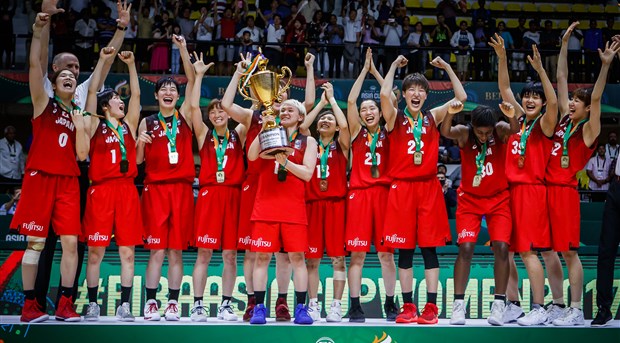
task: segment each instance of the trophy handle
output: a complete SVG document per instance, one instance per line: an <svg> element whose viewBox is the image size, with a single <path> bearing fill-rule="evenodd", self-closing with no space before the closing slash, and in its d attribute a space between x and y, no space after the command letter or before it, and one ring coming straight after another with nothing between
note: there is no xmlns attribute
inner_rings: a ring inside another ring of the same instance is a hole
<svg viewBox="0 0 620 343"><path fill-rule="evenodd" d="M278 97L279 103L281 100L281 96L289 87L290 89L290 85L292 78L292 73L290 69L285 66L280 68L282 72L280 74L276 74L278 82L278 86L279 86L279 82L282 78L283 80L285 76L288 72L288 79L286 83L283 87L281 87L278 93Z"/></svg>

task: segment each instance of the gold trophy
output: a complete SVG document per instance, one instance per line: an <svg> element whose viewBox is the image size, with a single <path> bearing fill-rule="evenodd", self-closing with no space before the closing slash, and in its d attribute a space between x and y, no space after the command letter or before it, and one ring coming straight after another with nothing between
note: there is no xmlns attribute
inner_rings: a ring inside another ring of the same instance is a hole
<svg viewBox="0 0 620 343"><path fill-rule="evenodd" d="M273 106L274 102L281 102L281 96L290 86L292 74L288 67L282 67L280 74L267 70L268 59L263 56L260 52L250 64L240 80L238 87L240 94L247 100L255 101L263 105L265 109L262 113L263 119L263 128L259 135L259 139L261 150L259 157L273 160L276 153L285 152L288 156L294 149L290 147L286 131L279 123L279 115L276 115ZM285 85L280 88L280 82L284 79L288 72L288 79ZM276 120L266 120L265 116L275 116Z"/></svg>

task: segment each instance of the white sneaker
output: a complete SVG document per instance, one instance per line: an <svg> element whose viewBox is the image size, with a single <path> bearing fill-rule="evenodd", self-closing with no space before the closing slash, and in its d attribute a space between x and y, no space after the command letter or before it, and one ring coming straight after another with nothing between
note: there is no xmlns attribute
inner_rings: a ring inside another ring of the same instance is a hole
<svg viewBox="0 0 620 343"><path fill-rule="evenodd" d="M321 310L317 302L311 301L308 306L308 313L313 320L314 321L320 321L321 317L320 318L321 312Z"/></svg>
<svg viewBox="0 0 620 343"><path fill-rule="evenodd" d="M84 320L87 321L97 321L99 320L100 312L100 308L98 304L94 302L90 302L88 306L86 315L84 316Z"/></svg>
<svg viewBox="0 0 620 343"><path fill-rule="evenodd" d="M533 309L526 315L518 319L517 323L522 326L543 325L546 323L548 316L547 312L542 306L537 308Z"/></svg>
<svg viewBox="0 0 620 343"><path fill-rule="evenodd" d="M564 316L556 319L552 323L556 326L584 326L585 324L583 310L571 307L564 312Z"/></svg>
<svg viewBox="0 0 620 343"><path fill-rule="evenodd" d="M164 312L165 320L168 321L179 321L180 319L180 315L178 307L178 302L175 300L169 300L165 310Z"/></svg>
<svg viewBox="0 0 620 343"><path fill-rule="evenodd" d="M131 322L135 321L135 318L131 312L130 307L130 303L126 302L118 306L116 313L117 320L125 322Z"/></svg>
<svg viewBox="0 0 620 343"><path fill-rule="evenodd" d="M456 300L458 301L454 301L452 315L450 321L450 325L465 325L466 321L466 311L465 307L464 302L463 300Z"/></svg>
<svg viewBox="0 0 620 343"><path fill-rule="evenodd" d="M557 305L553 304L547 307L547 320L545 324L550 325L557 319L564 317L566 314L567 308L563 308Z"/></svg>
<svg viewBox="0 0 620 343"><path fill-rule="evenodd" d="M144 309L144 320L149 321L160 321L161 317L158 311L159 311L158 304L157 306L157 301L153 299L149 299L146 303Z"/></svg>
<svg viewBox="0 0 620 343"><path fill-rule="evenodd" d="M524 316L524 312L520 306L518 306L511 302L509 302L505 309L503 317L503 322L504 324L517 322L518 319Z"/></svg>
<svg viewBox="0 0 620 343"><path fill-rule="evenodd" d="M504 314L506 310L506 306L505 301L499 300L495 300L493 301L491 309L491 313L488 319L488 323L495 326L503 326L504 322Z"/></svg>
<svg viewBox="0 0 620 343"><path fill-rule="evenodd" d="M190 310L190 315L191 321L196 322L206 322L207 320L207 310L205 306L203 305L203 301L198 301L194 303L194 307Z"/></svg>
<svg viewBox="0 0 620 343"><path fill-rule="evenodd" d="M342 320L342 316L341 303L336 301L334 301L331 306L330 308L330 312L327 314L326 319L327 322L341 322Z"/></svg>
<svg viewBox="0 0 620 343"><path fill-rule="evenodd" d="M217 318L221 320L230 321L236 321L238 320L238 316L236 315L232 306L230 300L225 300L221 305L218 310L218 313Z"/></svg>

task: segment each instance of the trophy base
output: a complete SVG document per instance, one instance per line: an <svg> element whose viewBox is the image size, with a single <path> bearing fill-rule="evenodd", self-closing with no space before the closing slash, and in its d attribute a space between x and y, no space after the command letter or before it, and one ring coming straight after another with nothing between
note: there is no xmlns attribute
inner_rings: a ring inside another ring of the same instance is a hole
<svg viewBox="0 0 620 343"><path fill-rule="evenodd" d="M259 141L261 149L259 156L264 159L275 159L275 155L279 153L285 153L287 156L295 150L289 146L289 142L287 136L286 130L280 126L276 128L262 131L259 135Z"/></svg>

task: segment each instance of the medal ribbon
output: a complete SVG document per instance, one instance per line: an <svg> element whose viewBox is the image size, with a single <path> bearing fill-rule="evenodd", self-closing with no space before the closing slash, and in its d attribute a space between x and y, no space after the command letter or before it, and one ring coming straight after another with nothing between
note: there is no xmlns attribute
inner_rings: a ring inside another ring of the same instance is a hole
<svg viewBox="0 0 620 343"><path fill-rule="evenodd" d="M582 120L574 127L573 128L573 123L571 120L567 127L566 131L563 138L563 151L562 155L564 156L568 156L568 142L570 138L577 129L583 124L588 121L588 118Z"/></svg>
<svg viewBox="0 0 620 343"><path fill-rule="evenodd" d="M178 112L176 109L174 113L174 118L172 124L172 130L169 130L166 123L164 118L160 111L158 114L158 119L162 127L165 132L170 144L171 153L172 152L176 152L176 140L178 120Z"/></svg>
<svg viewBox="0 0 620 343"><path fill-rule="evenodd" d="M484 164L487 152L487 142L485 142L482 146L482 151L476 156L475 161L477 169L476 175L482 175L482 171L484 168Z"/></svg>
<svg viewBox="0 0 620 343"><path fill-rule="evenodd" d="M542 115L539 115L533 120L531 125L526 129L526 125L527 119L524 119L521 130L520 149L521 147L521 156L525 156L526 150L526 146L528 138L533 128Z"/></svg>
<svg viewBox="0 0 620 343"><path fill-rule="evenodd" d="M372 161L372 166L377 166L377 162L376 147L381 130L381 127L379 126L377 131L373 135L367 128L368 132L367 138L369 145Z"/></svg>
<svg viewBox="0 0 620 343"><path fill-rule="evenodd" d="M63 110L70 114L71 114L71 110L70 110L63 104L61 99L56 95L54 95L54 99L59 105ZM73 110L78 109L76 110L80 110L80 109L79 105L78 107L74 100L71 100L71 103L73 107Z"/></svg>
<svg viewBox="0 0 620 343"><path fill-rule="evenodd" d="M228 128L227 128L222 142L220 144L219 137L215 129L212 130L214 144L216 155L216 159L218 171L223 171L223 165L230 134Z"/></svg>
<svg viewBox="0 0 620 343"><path fill-rule="evenodd" d="M108 127L115 135L118 138L121 155L121 160L125 161L127 160L126 155L127 152L124 140L124 133L122 124L119 122L117 127L115 128L111 122L106 119L105 118L105 122Z"/></svg>
<svg viewBox="0 0 620 343"><path fill-rule="evenodd" d="M405 108L404 112L411 126L413 133L413 137L415 142L416 148L415 146L416 152L420 152L421 148L422 120L422 115L418 114L416 118L416 120L414 120L413 116L410 114L407 108Z"/></svg>
<svg viewBox="0 0 620 343"><path fill-rule="evenodd" d="M320 169L321 179L326 179L327 168L327 164L329 156L329 151L332 144L334 140L333 137L327 145L323 145L323 143L321 139L319 139L320 164Z"/></svg>

